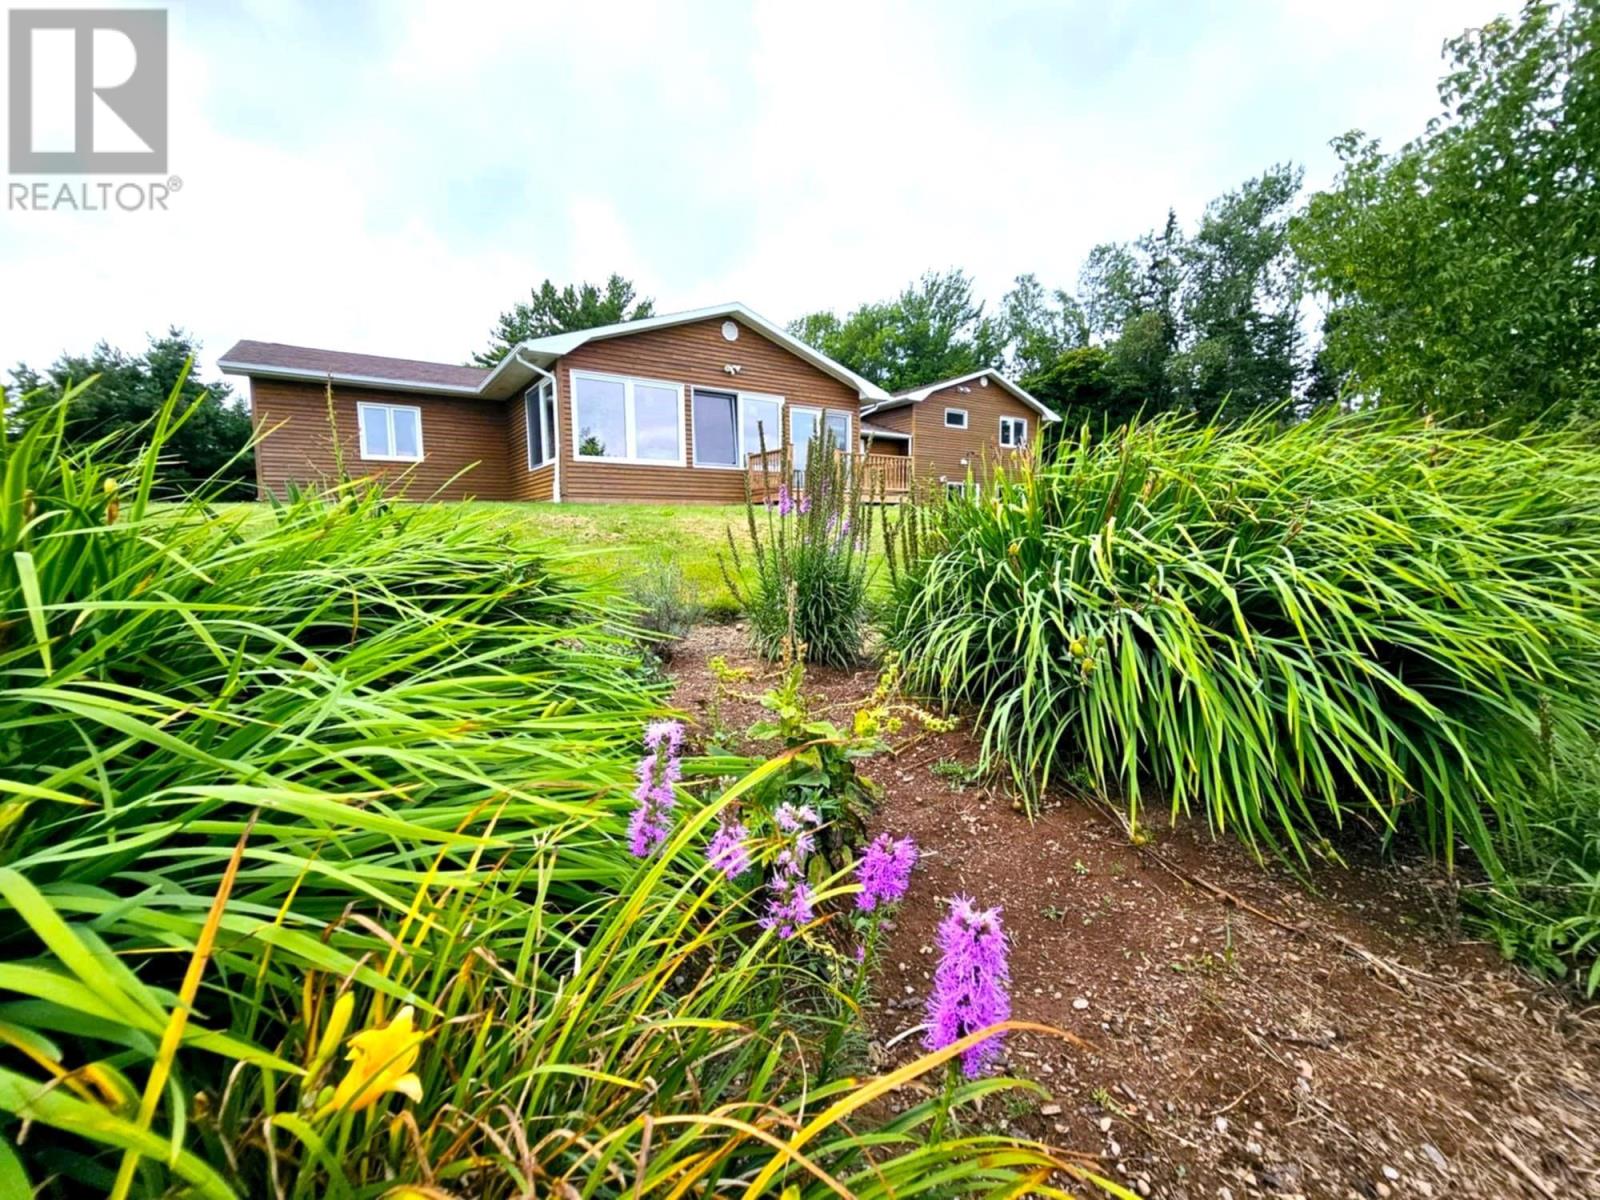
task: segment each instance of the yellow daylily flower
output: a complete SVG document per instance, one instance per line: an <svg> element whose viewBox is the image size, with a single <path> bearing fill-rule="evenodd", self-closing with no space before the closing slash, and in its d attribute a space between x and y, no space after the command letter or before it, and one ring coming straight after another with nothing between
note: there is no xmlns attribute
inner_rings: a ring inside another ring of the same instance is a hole
<svg viewBox="0 0 1600 1200"><path fill-rule="evenodd" d="M319 1111L318 1116L339 1110L363 1111L391 1092L398 1092L417 1102L422 1098L421 1080L411 1070L418 1057L420 1044L428 1034L415 1031L414 1009L407 1005L385 1026L365 1030L351 1037L347 1058L351 1066L331 1098Z"/></svg>

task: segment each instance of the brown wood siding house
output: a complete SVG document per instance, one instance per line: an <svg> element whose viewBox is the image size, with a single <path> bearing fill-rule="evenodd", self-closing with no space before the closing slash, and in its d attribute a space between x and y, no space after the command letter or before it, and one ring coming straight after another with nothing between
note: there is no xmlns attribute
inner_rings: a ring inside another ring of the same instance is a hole
<svg viewBox="0 0 1600 1200"><path fill-rule="evenodd" d="M834 427L848 444L879 454L918 456L929 404L893 397L737 303L523 342L493 370L250 341L239 342L221 358L222 370L250 378L259 494L283 494L293 486L316 487L346 477L376 477L407 498L722 503L743 501L748 458L756 450L757 424L771 449L793 429L798 442L819 422ZM963 453L955 441L935 434L927 464L942 473Z"/></svg>
<svg viewBox="0 0 1600 1200"><path fill-rule="evenodd" d="M883 427L909 434L914 476L919 482L964 486L968 476L981 485L994 467L1036 443L1042 424L1058 420L1055 414L997 371L987 370L906 392L867 408L864 419L870 427Z"/></svg>

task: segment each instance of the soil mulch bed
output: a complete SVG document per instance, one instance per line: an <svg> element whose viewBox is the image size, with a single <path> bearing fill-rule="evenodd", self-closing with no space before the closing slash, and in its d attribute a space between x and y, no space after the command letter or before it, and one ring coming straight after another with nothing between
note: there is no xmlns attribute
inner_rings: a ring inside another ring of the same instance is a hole
<svg viewBox="0 0 1600 1200"><path fill-rule="evenodd" d="M1035 821L1018 811L1006 786L939 764L976 764L979 740L965 723L951 735L925 736L862 765L886 793L872 825L916 840L923 854L912 890L885 942L867 1020L875 1066L906 1062L920 1052L919 1026L934 963L933 936L947 897L965 892L985 906L1002 905L1012 945L1014 1016L1076 1033L1090 1048L1031 1034L1010 1038L1008 1070L1044 1085L1050 1097L1003 1103L984 1117L1000 1128L1099 1156L1102 1172L1140 1194L1182 1200L1255 1197L1600 1197L1600 1011L1537 985L1452 929L1449 881L1430 863L1371 860L1317 870L1309 886L1278 865L1262 865L1233 840L1213 841L1202 826L1161 827L1150 845L1134 847L1114 815L1063 793L1050 795ZM706 659L719 654L758 673L746 690L760 693L773 679L739 627L703 627L682 644L671 665L677 706L698 719L715 687ZM846 717L876 682L871 668L850 672L812 669L807 690L819 711ZM762 712L752 701L724 702L724 723L741 730Z"/></svg>

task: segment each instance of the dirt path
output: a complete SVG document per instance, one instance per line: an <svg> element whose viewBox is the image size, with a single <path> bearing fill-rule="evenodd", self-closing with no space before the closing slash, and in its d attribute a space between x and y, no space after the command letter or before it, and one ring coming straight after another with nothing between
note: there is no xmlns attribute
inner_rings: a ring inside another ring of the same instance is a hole
<svg viewBox="0 0 1600 1200"><path fill-rule="evenodd" d="M1212 843L1203 830L1161 830L1151 848L1134 848L1112 818L1077 800L1053 796L1036 822L1016 812L1005 789L972 780L978 742L966 728L870 761L864 769L886 788L874 826L915 837L925 857L889 939L869 1016L875 1057L897 1063L917 1054L919 1035L882 1047L920 1021L943 899L959 892L1003 908L1011 940L1015 1016L1075 1032L1092 1051L1032 1035L1012 1039L1008 1069L1044 1084L1052 1098L993 1114L998 1124L1059 1145L1101 1155L1102 1169L1141 1194L1184 1200L1262 1196L1353 1197L1600 1197L1600 1010L1583 1011L1524 980L1485 946L1456 942L1446 928L1445 882L1431 866L1366 863L1318 872L1314 894L1281 869L1261 867L1233 842ZM704 663L711 654L761 670L737 627L697 630L673 662L679 706L700 716L714 685ZM871 689L874 674L812 671L810 692L845 715ZM742 729L760 710L737 700L724 706L725 723Z"/></svg>

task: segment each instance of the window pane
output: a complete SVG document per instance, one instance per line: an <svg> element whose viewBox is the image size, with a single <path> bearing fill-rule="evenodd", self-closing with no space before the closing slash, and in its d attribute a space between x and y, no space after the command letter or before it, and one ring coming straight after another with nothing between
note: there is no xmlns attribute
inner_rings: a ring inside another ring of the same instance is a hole
<svg viewBox="0 0 1600 1200"><path fill-rule="evenodd" d="M575 381L577 416L577 454L582 456L623 458L627 456L624 413L625 385L619 381L578 377Z"/></svg>
<svg viewBox="0 0 1600 1200"><path fill-rule="evenodd" d="M408 408L391 408L394 442L394 454L399 457L408 458L420 458L420 414L415 410Z"/></svg>
<svg viewBox="0 0 1600 1200"><path fill-rule="evenodd" d="M780 450L782 441L781 406L777 401L747 397L743 403L743 450L746 456L759 453L763 443L768 451Z"/></svg>
<svg viewBox="0 0 1600 1200"><path fill-rule="evenodd" d="M383 406L363 405L360 410L363 445L362 454L371 457L392 456L393 452L389 437L387 411Z"/></svg>
<svg viewBox="0 0 1600 1200"><path fill-rule="evenodd" d="M543 406L539 401L541 392L531 389L525 396L525 418L527 425L528 449L528 460L530 467L540 464L544 458L544 429Z"/></svg>
<svg viewBox="0 0 1600 1200"><path fill-rule="evenodd" d="M814 410L791 409L790 417L791 459L797 473L804 470L808 461L810 443L816 435L819 423L818 415Z"/></svg>
<svg viewBox="0 0 1600 1200"><path fill-rule="evenodd" d="M721 465L738 465L736 412L737 400L733 394L695 391L693 395L693 429L695 458L698 463Z"/></svg>
<svg viewBox="0 0 1600 1200"><path fill-rule="evenodd" d="M832 447L836 450L848 450L849 434L851 422L848 414L840 412L830 411L826 415L826 426L832 437Z"/></svg>
<svg viewBox="0 0 1600 1200"><path fill-rule="evenodd" d="M680 456L681 429L676 389L641 383L634 383L635 458L658 460L677 460Z"/></svg>
<svg viewBox="0 0 1600 1200"><path fill-rule="evenodd" d="M546 460L553 459L557 452L557 443L555 433L555 401L553 385L547 381L542 385L540 395L540 418Z"/></svg>
<svg viewBox="0 0 1600 1200"><path fill-rule="evenodd" d="M955 409L946 409L944 413L945 426L956 428L965 428L967 424L967 416L965 410Z"/></svg>

